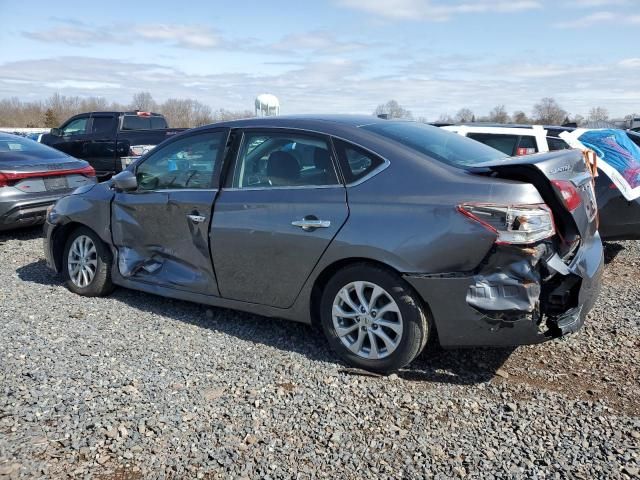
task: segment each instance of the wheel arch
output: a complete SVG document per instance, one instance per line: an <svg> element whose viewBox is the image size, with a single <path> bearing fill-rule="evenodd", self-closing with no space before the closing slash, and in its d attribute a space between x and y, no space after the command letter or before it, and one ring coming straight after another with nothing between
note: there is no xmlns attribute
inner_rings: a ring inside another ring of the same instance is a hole
<svg viewBox="0 0 640 480"><path fill-rule="evenodd" d="M342 269L353 265L364 264L377 267L391 272L402 277L402 273L395 268L386 263L366 257L351 257L338 260L326 266L315 279L311 292L311 296L309 304L310 308L309 314L311 319L311 324L315 327L320 327L320 304L323 291L327 283L336 273ZM410 284L406 282L407 286L411 289L419 301L429 317L432 318L431 310L428 304ZM435 326L432 326L436 335Z"/></svg>
<svg viewBox="0 0 640 480"><path fill-rule="evenodd" d="M56 227L51 238L51 250L52 256L56 269L59 273L63 269L62 262L64 254L64 248L69 237L75 230L82 227L87 228L97 234L92 228L85 224L73 221Z"/></svg>

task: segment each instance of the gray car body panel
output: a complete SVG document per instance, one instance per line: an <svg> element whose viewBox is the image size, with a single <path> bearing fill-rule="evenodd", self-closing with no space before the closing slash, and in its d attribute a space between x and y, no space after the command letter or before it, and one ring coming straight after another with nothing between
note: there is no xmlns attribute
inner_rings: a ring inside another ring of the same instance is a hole
<svg viewBox="0 0 640 480"><path fill-rule="evenodd" d="M84 224L95 230L112 249L114 256L113 281L119 285L170 297L308 323L312 322L311 307L315 284L325 271L344 261L371 260L399 271L420 295L433 314L441 344L446 346L535 343L546 339L529 318L505 324L471 307L465 299L477 276L479 266L494 252L495 235L457 212L455 206L465 202L504 203L545 203L536 187L530 183L476 175L428 159L399 143L389 141L357 126L380 121L371 117L327 117L320 119L301 117L281 117L222 123L214 127L282 128L309 131L342 139L365 148L386 160L385 165L364 181L329 189L295 189L271 190L268 201L275 203L274 214L268 219L280 226L254 228L266 219L260 211L267 197L257 192L221 188L215 200L209 234L212 271L209 291L181 288L173 284L123 276L117 266L120 249L113 244L116 233L125 223L110 230L111 219L123 220L126 216L111 204L114 194L109 183L101 184L84 194L67 197L56 204L54 221L46 223L46 253L48 264L57 270L61 268L55 240L59 227L73 223ZM570 313L571 323L563 332L579 327L597 294L602 263L602 246L596 233L571 263L571 271L585 280L579 295L585 306ZM327 203L320 215L335 218L331 229L303 232L290 225L291 221L314 212L308 209L318 202ZM202 231L195 235L184 231L180 250L198 251L205 262ZM250 295L244 291L252 281L252 265L261 275L257 284L265 287ZM164 229L154 232L138 232L146 238L141 243L151 246ZM299 196L299 206L286 206L284 191ZM238 259L246 247L251 248L251 256ZM118 233L122 239L135 233L136 227L131 231ZM143 223L152 218L152 214L141 217ZM214 126L191 131L203 132Z"/></svg>
<svg viewBox="0 0 640 480"><path fill-rule="evenodd" d="M0 231L43 223L46 209L62 197L69 194L78 187L95 184L95 179L76 173L64 174L65 171L72 171L88 166L87 162L81 161L43 145L37 144L39 149L47 149L51 150L50 158L37 158L18 151L8 159L0 158L0 171L16 173L33 174L44 172L48 174L60 171L62 175L49 178L63 179L64 183L62 188L56 189L50 189L49 179L45 181L42 177L25 178L12 185L0 187ZM0 140L22 142L32 142L32 140L17 138L13 135L0 133Z"/></svg>

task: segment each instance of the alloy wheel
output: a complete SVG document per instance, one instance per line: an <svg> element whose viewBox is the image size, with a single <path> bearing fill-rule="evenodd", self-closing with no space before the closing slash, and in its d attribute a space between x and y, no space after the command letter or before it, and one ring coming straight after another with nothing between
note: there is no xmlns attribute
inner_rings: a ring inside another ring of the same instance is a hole
<svg viewBox="0 0 640 480"><path fill-rule="evenodd" d="M385 358L394 352L398 346L402 337L403 327L402 315L397 304L391 295L381 287L371 282L356 281L348 284L339 290L334 299L332 310L333 325L336 333L344 346L359 357L372 360Z"/></svg>
<svg viewBox="0 0 640 480"><path fill-rule="evenodd" d="M72 243L69 250L67 264L69 276L74 285L80 288L84 288L91 284L96 274L98 263L98 258L96 246L91 238L85 235L80 235Z"/></svg>

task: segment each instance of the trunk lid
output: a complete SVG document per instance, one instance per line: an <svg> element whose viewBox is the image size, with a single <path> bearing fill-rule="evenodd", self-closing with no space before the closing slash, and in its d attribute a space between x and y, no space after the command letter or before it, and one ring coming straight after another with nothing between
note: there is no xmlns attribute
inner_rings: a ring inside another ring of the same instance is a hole
<svg viewBox="0 0 640 480"><path fill-rule="evenodd" d="M596 199L593 186L593 178L581 152L577 150L566 150L519 157L510 157L495 161L481 163L467 169L472 173L532 183L538 190L546 203L552 210L558 233L566 243L571 244L582 238L589 238L596 233L598 224ZM580 200L578 205L570 211L563 197L563 188L570 190L569 184L575 188Z"/></svg>

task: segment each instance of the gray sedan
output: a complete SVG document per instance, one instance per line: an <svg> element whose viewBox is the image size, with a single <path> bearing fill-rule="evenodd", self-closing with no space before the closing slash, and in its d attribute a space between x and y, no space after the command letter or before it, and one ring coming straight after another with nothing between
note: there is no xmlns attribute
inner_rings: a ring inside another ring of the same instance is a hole
<svg viewBox="0 0 640 480"><path fill-rule="evenodd" d="M592 178L579 152L567 151L511 159L480 143L428 125L364 117L300 116L254 119L222 123L191 130L165 142L108 182L82 188L58 202L47 217L45 252L49 266L62 274L70 290L85 296L106 295L117 285L169 297L320 325L337 354L349 364L384 373L408 365L432 338L447 347L486 345L508 346L541 342L578 330L598 295L603 259Z"/></svg>
<svg viewBox="0 0 640 480"><path fill-rule="evenodd" d="M43 223L47 209L61 197L81 186L96 184L95 171L87 162L77 159L27 138L0 132L0 231Z"/></svg>

